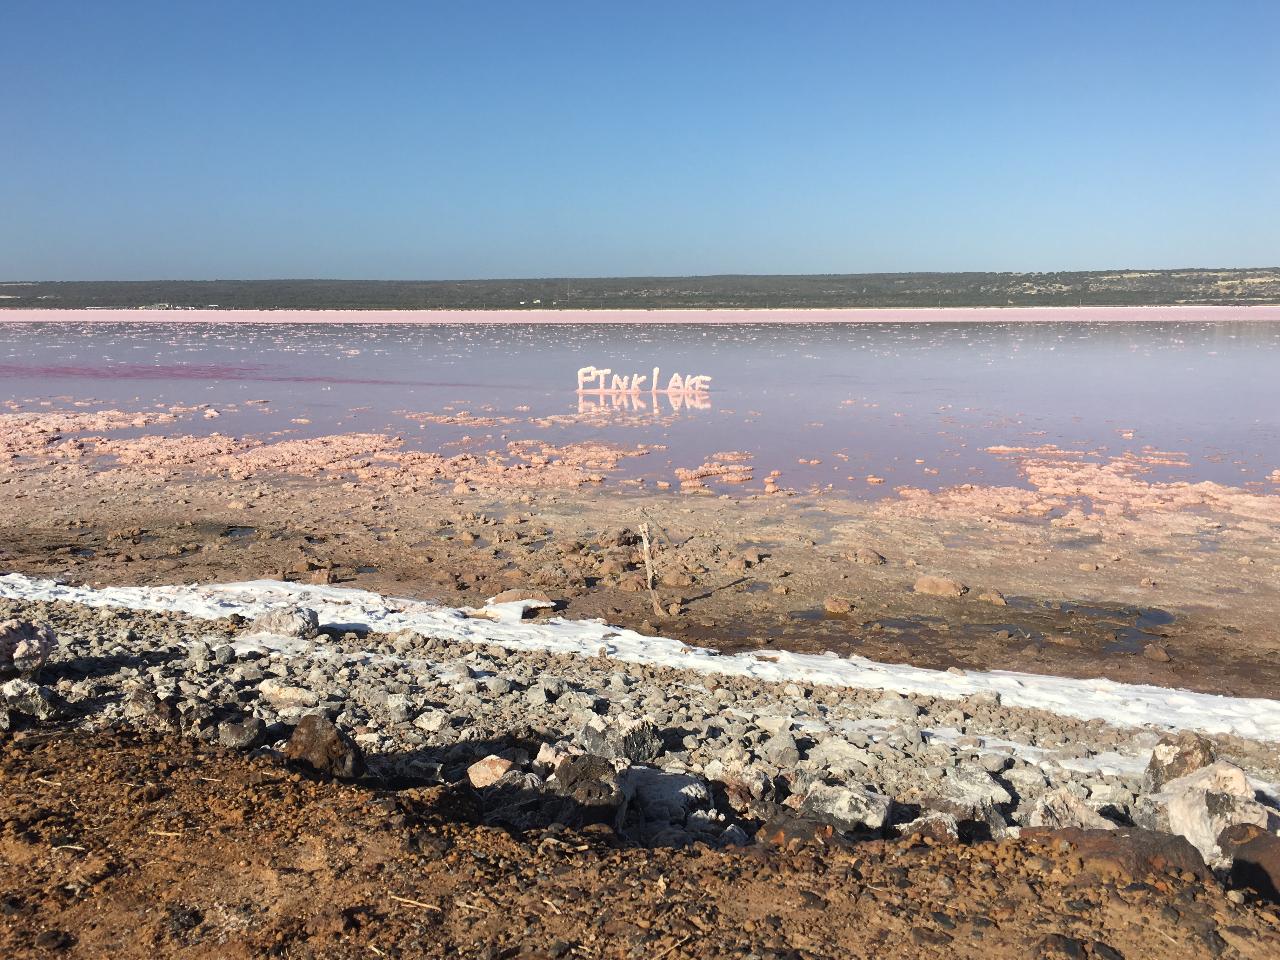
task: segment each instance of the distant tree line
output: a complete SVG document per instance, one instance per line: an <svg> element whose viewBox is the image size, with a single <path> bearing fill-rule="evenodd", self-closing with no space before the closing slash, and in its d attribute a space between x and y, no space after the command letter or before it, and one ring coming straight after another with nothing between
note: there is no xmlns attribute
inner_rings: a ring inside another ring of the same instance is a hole
<svg viewBox="0 0 1280 960"><path fill-rule="evenodd" d="M469 281L361 281L337 280L9 282L0 286L0 306L7 308L133 308L165 304L174 308L269 309L546 309L803 308L1073 305L1248 304L1280 303L1280 268L1203 270L1199 269L1028 273L929 273L611 278L553 278Z"/></svg>

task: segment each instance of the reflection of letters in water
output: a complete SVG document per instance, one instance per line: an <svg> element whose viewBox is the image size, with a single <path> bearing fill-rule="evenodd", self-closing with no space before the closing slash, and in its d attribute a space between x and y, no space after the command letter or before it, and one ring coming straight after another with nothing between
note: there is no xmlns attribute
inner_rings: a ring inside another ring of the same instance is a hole
<svg viewBox="0 0 1280 960"><path fill-rule="evenodd" d="M611 369L586 366L577 370L577 388L579 411L604 408L606 399L610 408L645 410L649 408L645 400L646 394L652 401L657 413L659 396L666 397L674 412L685 406L694 409L708 409L710 405L708 394L711 377L706 375L683 376L678 372L672 374L663 386L659 367L653 367L651 376L646 374L614 374Z"/></svg>

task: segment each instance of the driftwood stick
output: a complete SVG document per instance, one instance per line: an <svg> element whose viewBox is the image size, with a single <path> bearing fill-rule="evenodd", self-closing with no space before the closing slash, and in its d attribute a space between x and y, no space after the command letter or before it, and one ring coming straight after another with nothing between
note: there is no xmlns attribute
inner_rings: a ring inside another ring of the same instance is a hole
<svg viewBox="0 0 1280 960"><path fill-rule="evenodd" d="M646 584L655 616L662 617L664 613L658 599L655 588L655 574L652 556L652 552L648 523L641 523L639 527L642 543L642 554L646 572Z"/></svg>

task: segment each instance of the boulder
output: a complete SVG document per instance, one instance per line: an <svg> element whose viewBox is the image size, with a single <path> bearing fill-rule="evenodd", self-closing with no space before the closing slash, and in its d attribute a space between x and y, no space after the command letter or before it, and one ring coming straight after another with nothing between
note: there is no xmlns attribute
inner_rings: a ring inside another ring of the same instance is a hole
<svg viewBox="0 0 1280 960"><path fill-rule="evenodd" d="M1171 872L1192 874L1200 880L1209 880L1212 875L1198 851L1185 838L1135 827L1122 827L1112 830L1024 828L1022 835L1023 840L1039 838L1070 845L1073 851L1083 862L1084 869L1095 873L1103 880L1120 880L1131 883L1134 878Z"/></svg>
<svg viewBox="0 0 1280 960"><path fill-rule="evenodd" d="M926 809L950 814L960 820L987 822L992 820L991 814L999 807L1012 803L1013 795L991 775L979 766L970 765L949 769L942 778L929 786L920 802L922 807Z"/></svg>
<svg viewBox="0 0 1280 960"><path fill-rule="evenodd" d="M364 771L365 765L363 754L357 744L341 731L326 717L320 714L308 714L302 718L283 750L286 759L306 765L319 772L332 776L347 779L359 777Z"/></svg>
<svg viewBox="0 0 1280 960"><path fill-rule="evenodd" d="M1218 837L1229 827L1245 824L1253 824L1269 832L1280 829L1280 811L1258 801L1244 771L1228 761L1216 761L1208 766L1166 783L1160 793L1149 798L1164 806L1170 833L1183 837L1193 844L1207 862L1213 862L1222 858L1223 852L1218 845Z"/></svg>
<svg viewBox="0 0 1280 960"><path fill-rule="evenodd" d="M835 615L842 615L851 613L855 607L854 602L850 599L846 597L832 595L824 599L824 610L828 613Z"/></svg>
<svg viewBox="0 0 1280 960"><path fill-rule="evenodd" d="M1026 821L1027 825L1033 827L1045 827L1055 829L1069 828L1109 830L1116 828L1116 824L1102 816L1083 800L1064 788L1060 788L1041 797L1034 805Z"/></svg>
<svg viewBox="0 0 1280 960"><path fill-rule="evenodd" d="M608 759L588 754L563 757L549 783L558 794L574 802L577 819L582 823L614 823L625 800L625 795L612 762Z"/></svg>
<svg viewBox="0 0 1280 960"><path fill-rule="evenodd" d="M968 591L968 587L959 581L954 579L931 575L923 575L916 580L913 588L915 593L926 595L951 598L959 598Z"/></svg>
<svg viewBox="0 0 1280 960"><path fill-rule="evenodd" d="M800 761L800 753L798 745L794 737L789 733L784 732L773 736L764 741L759 748L760 756L769 762L780 768L789 768L794 766Z"/></svg>
<svg viewBox="0 0 1280 960"><path fill-rule="evenodd" d="M319 622L317 613L309 608L296 608L282 607L267 612L252 621L248 628L249 633L262 633L307 640L315 639L319 632Z"/></svg>
<svg viewBox="0 0 1280 960"><path fill-rule="evenodd" d="M630 835L643 835L667 826L694 827L697 833L699 827L709 825L705 819L700 823L697 813L714 811L710 790L706 782L697 777L681 773L669 773L652 767L639 766L626 769L618 777L626 800L620 819L624 830ZM721 823L715 832L723 828Z"/></svg>
<svg viewBox="0 0 1280 960"><path fill-rule="evenodd" d="M885 557L875 550L869 547L862 546L856 548L849 556L854 562L865 565L882 565L886 563Z"/></svg>
<svg viewBox="0 0 1280 960"><path fill-rule="evenodd" d="M469 766L467 770L467 777L472 787L480 789L493 785L502 779L515 766L511 760L497 755L489 755Z"/></svg>
<svg viewBox="0 0 1280 960"><path fill-rule="evenodd" d="M640 764L653 762L663 753L664 745L661 733L655 725L647 720L628 719L612 720L597 716L589 719L577 738L586 752L611 759L623 759Z"/></svg>
<svg viewBox="0 0 1280 960"><path fill-rule="evenodd" d="M837 786L818 781L809 786L799 807L799 812L806 817L829 823L839 831L880 832L889 820L893 807L893 801L887 796L855 786Z"/></svg>
<svg viewBox="0 0 1280 960"><path fill-rule="evenodd" d="M1160 791L1167 782L1187 775L1216 761L1216 752L1212 741L1198 733L1185 731L1180 733L1163 736L1154 749L1144 776L1143 793L1155 793Z"/></svg>
<svg viewBox="0 0 1280 960"><path fill-rule="evenodd" d="M291 685L279 678L272 677L264 680L260 683L258 689L260 696L278 708L308 708L316 706L320 700L316 693L304 687Z"/></svg>
<svg viewBox="0 0 1280 960"><path fill-rule="evenodd" d="M1232 862L1230 875L1233 886L1250 888L1272 902L1280 902L1280 838L1253 824L1237 824L1225 829L1218 839L1218 846Z"/></svg>
<svg viewBox="0 0 1280 960"><path fill-rule="evenodd" d="M32 674L41 668L56 645L56 638L48 626L15 619L0 621L0 677L9 672Z"/></svg>
<svg viewBox="0 0 1280 960"><path fill-rule="evenodd" d="M859 747L840 737L834 735L817 744L808 751L807 759L815 768L838 774L845 774L867 769L875 764L870 753L865 747Z"/></svg>
<svg viewBox="0 0 1280 960"><path fill-rule="evenodd" d="M164 726L171 726L178 722L178 713L173 705L147 689L138 688L129 692L124 698L122 706L125 718L142 725L157 724Z"/></svg>
<svg viewBox="0 0 1280 960"><path fill-rule="evenodd" d="M223 722L218 729L218 739L221 746L236 750L248 750L257 746L262 742L265 732L265 725L262 720L256 717L248 717L238 722Z"/></svg>
<svg viewBox="0 0 1280 960"><path fill-rule="evenodd" d="M391 694L386 697L385 706L391 724L398 724L410 722L418 714L413 702L409 696L402 694Z"/></svg>
<svg viewBox="0 0 1280 960"><path fill-rule="evenodd" d="M51 720L57 718L63 714L62 704L59 697L47 687L38 685L24 678L14 678L0 686L0 704L12 713L22 714L37 720Z"/></svg>

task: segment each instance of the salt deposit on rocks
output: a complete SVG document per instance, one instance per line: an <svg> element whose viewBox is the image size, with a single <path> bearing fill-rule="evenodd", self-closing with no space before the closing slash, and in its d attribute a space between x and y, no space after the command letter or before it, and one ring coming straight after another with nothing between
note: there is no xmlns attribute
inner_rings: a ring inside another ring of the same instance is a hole
<svg viewBox="0 0 1280 960"><path fill-rule="evenodd" d="M310 608L288 608L257 619L198 620L180 614L13 600L0 602L0 614L54 624L60 641L36 682L18 679L0 689L7 725L62 715L92 727L120 721L171 728L236 749L269 750L336 777L373 776L395 782L467 784L479 792L489 821L520 829L547 823L605 823L643 842L739 844L768 825L822 824L859 836L898 832L969 838L1008 836L1025 826L1097 829L1140 822L1185 835L1210 862L1229 865L1218 835L1244 823L1274 832L1280 812L1269 781L1280 779L1280 752L1275 745L1126 728L1007 705L989 690L953 699L704 673L612 658L444 639L406 630L386 635L327 622Z"/></svg>

